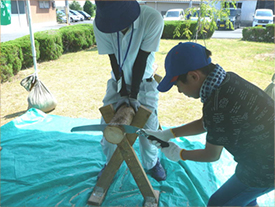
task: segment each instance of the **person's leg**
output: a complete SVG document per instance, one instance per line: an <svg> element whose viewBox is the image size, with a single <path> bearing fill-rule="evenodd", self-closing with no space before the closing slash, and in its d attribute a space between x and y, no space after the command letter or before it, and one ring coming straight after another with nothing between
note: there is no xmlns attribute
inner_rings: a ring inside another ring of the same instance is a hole
<svg viewBox="0 0 275 207"><path fill-rule="evenodd" d="M106 95L105 96L103 100L103 106L106 106L111 104L115 104L118 100L120 96L117 92L117 84L115 80L111 79L109 79L107 83ZM97 178L99 179L99 178L102 174L103 170L105 169L106 165L109 161L111 158L113 154L116 149L117 145L111 143L106 140L104 136L102 136L101 143L100 141L102 148L103 152L106 157L106 163L103 167L101 171L99 173ZM106 124L102 116L101 119L101 124Z"/></svg>
<svg viewBox="0 0 275 207"><path fill-rule="evenodd" d="M156 130L159 128L159 124L157 111L158 101L158 92L156 88L158 83L154 80L150 82L143 81L140 86L140 91L138 97L139 102L144 106L150 110L152 111L152 112L144 127L144 128L149 129ZM140 150L143 167L148 170L149 170L148 173L150 173L152 177L158 181L165 180L166 178L166 174L159 160L158 155L158 148L151 144L147 138L148 137L139 136Z"/></svg>
<svg viewBox="0 0 275 207"><path fill-rule="evenodd" d="M139 103L148 109L152 111L152 112L144 127L146 129L158 130L159 125L157 111L158 103L158 99L157 82L154 80L150 82L143 80L140 85L140 90L138 95L138 99ZM140 151L143 167L148 170L154 167L157 161L158 155L158 150L155 146L151 144L147 138L139 135Z"/></svg>
<svg viewBox="0 0 275 207"><path fill-rule="evenodd" d="M242 183L236 176L237 175L233 175L230 179L213 194L210 198L208 204L208 206L256 206L258 205L256 199L258 197L274 189L275 188L256 188L250 187Z"/></svg>

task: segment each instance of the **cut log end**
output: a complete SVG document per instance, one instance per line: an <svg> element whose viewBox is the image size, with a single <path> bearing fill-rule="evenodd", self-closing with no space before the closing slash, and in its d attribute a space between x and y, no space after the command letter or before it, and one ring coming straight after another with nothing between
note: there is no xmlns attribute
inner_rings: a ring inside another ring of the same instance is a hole
<svg viewBox="0 0 275 207"><path fill-rule="evenodd" d="M109 122L109 126L106 127L103 133L104 136L107 141L114 144L117 144L121 142L125 135L124 128L121 126L119 125L130 125L132 121L134 116L135 116L135 112L133 108L129 106L125 105L122 105L115 114L111 121Z"/></svg>
<svg viewBox="0 0 275 207"><path fill-rule="evenodd" d="M107 141L111 143L116 144L120 143L124 137L124 129L120 126L114 126L110 125L106 127L103 133L104 136Z"/></svg>

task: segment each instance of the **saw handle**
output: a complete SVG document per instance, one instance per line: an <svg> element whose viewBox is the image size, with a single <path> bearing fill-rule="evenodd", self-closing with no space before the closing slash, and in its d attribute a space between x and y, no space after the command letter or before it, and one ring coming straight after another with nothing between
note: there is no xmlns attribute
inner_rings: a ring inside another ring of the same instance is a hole
<svg viewBox="0 0 275 207"><path fill-rule="evenodd" d="M160 145L162 148L169 147L169 143L155 137L151 135L147 138L152 141L154 140L160 143L162 145Z"/></svg>

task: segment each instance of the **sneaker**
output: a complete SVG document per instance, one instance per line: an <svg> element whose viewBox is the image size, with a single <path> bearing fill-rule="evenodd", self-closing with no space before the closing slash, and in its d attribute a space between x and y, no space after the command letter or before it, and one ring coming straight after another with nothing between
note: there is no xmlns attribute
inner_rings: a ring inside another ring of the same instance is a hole
<svg viewBox="0 0 275 207"><path fill-rule="evenodd" d="M103 168L102 168L97 177L97 180L100 178L106 166L106 164L104 164Z"/></svg>
<svg viewBox="0 0 275 207"><path fill-rule="evenodd" d="M161 181L166 180L166 173L159 160L158 158L156 165L153 168L149 170L149 172L154 179L158 181Z"/></svg>

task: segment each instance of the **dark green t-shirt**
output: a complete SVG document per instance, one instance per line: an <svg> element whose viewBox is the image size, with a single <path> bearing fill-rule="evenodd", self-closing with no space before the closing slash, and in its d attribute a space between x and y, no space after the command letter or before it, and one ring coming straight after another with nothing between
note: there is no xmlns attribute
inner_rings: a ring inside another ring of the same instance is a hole
<svg viewBox="0 0 275 207"><path fill-rule="evenodd" d="M214 91L204 104L203 109L204 124L207 130L207 142L216 145L222 145L234 156L234 160L238 163L236 169L236 175L243 183L253 187L269 187L274 186L274 103L273 99L260 89L232 72L227 72L225 79L216 91Z"/></svg>

